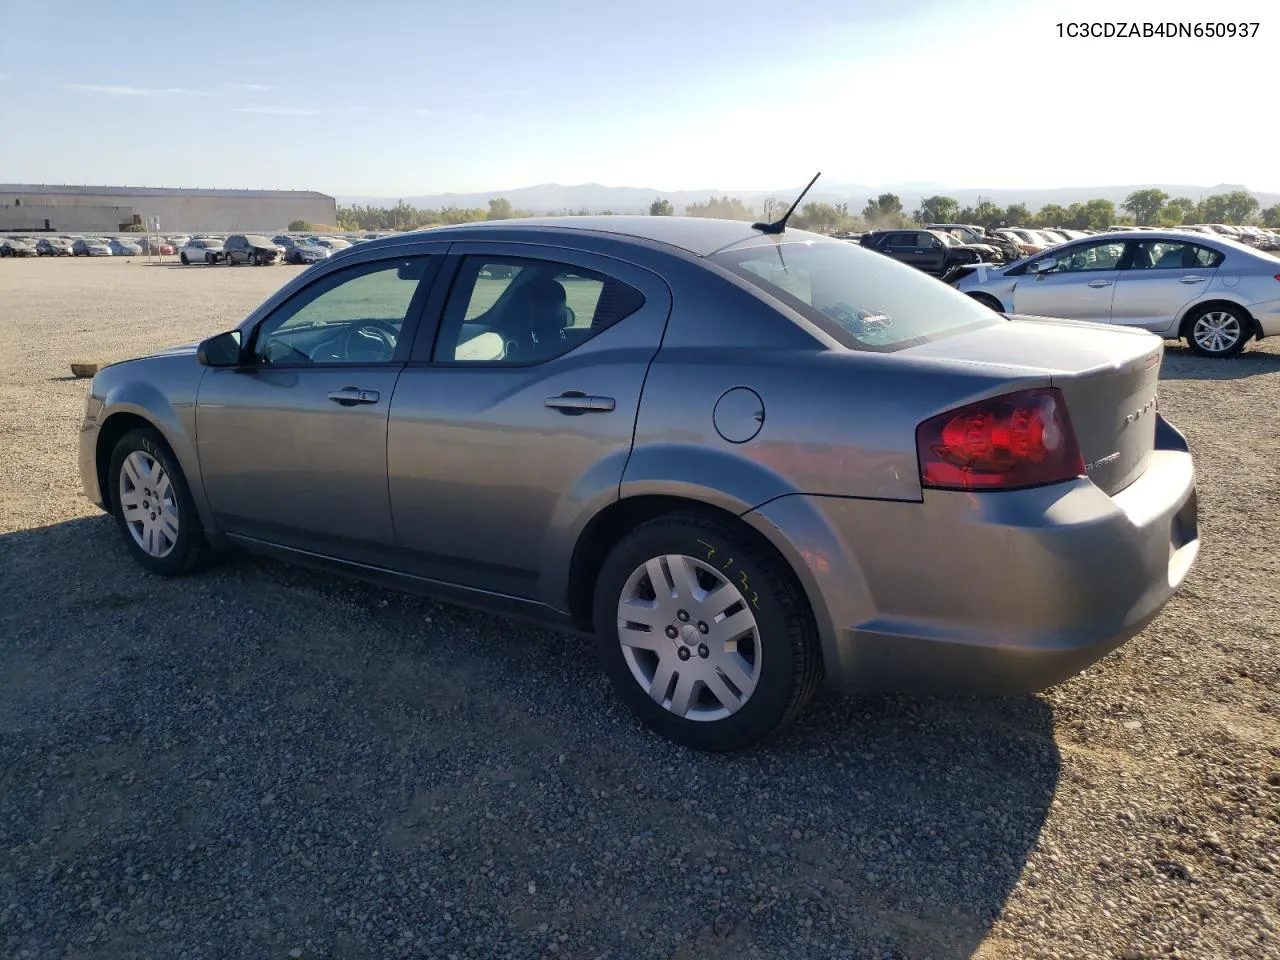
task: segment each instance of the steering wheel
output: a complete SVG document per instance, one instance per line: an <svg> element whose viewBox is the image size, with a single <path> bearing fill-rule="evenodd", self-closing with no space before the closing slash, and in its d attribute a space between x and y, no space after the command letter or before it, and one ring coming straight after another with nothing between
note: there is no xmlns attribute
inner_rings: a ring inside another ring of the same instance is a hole
<svg viewBox="0 0 1280 960"><path fill-rule="evenodd" d="M311 355L312 361L318 361L322 358L332 361L361 363L366 362L382 362L392 359L396 349L398 331L389 320L361 320L352 322L341 335L318 346Z"/></svg>

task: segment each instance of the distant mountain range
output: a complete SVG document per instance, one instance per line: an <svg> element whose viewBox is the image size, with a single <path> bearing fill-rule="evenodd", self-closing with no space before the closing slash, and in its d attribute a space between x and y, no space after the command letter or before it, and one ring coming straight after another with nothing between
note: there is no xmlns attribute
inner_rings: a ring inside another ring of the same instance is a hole
<svg viewBox="0 0 1280 960"><path fill-rule="evenodd" d="M469 193L450 193L397 197L339 196L340 205L394 206L400 199L418 208L458 207L463 208L486 207L490 199L507 198L515 209L540 213L586 209L592 212L646 213L652 201L659 198L669 200L679 215L688 204L726 195L739 198L759 211L770 196L782 205L789 204L803 185L767 190L732 190L716 188L670 191L624 186L613 187L591 183L575 185L543 184L512 189ZM805 201L848 202L851 212L860 212L867 200L883 192L897 193L907 211L918 208L923 197L939 194L950 196L962 206L976 205L980 198L1003 206L1021 202L1033 210L1053 202L1064 206L1101 197L1120 204L1127 195L1138 189L1159 188L1172 197L1189 197L1193 199L1240 190L1252 193L1264 208L1280 201L1280 193L1257 192L1239 184L1193 185L1145 184L1081 187L1012 189L1008 188L956 188L934 183L910 183L877 186L819 181Z"/></svg>

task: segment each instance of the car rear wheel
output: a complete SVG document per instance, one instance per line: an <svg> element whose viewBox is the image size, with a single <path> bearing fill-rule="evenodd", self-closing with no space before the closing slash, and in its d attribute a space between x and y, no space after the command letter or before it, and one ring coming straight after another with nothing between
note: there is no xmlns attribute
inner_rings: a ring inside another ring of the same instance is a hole
<svg viewBox="0 0 1280 960"><path fill-rule="evenodd" d="M1250 319L1241 309L1227 305L1209 305L1197 311L1185 321L1185 336L1191 349L1202 356L1213 357L1225 357L1235 355L1243 349L1251 334Z"/></svg>
<svg viewBox="0 0 1280 960"><path fill-rule="evenodd" d="M695 515L676 515L649 521L625 537L608 556L598 578L593 611L601 662L619 698L652 730L684 746L713 752L748 747L782 728L800 713L823 676L819 645L808 605L783 562L742 532L720 522Z"/></svg>
<svg viewBox="0 0 1280 960"><path fill-rule="evenodd" d="M113 512L127 548L135 560L150 572L165 576L174 576L195 570L206 562L211 551L187 483L177 461L157 431L140 427L125 434L113 450L109 470L109 490Z"/></svg>

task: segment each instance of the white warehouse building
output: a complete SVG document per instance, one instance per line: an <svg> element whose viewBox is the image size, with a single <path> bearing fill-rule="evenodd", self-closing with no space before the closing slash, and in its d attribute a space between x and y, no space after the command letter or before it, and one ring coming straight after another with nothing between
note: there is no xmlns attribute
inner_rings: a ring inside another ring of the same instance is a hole
<svg viewBox="0 0 1280 960"><path fill-rule="evenodd" d="M153 216L159 218L161 231L269 232L283 230L295 219L333 227L338 223L335 198L315 191L294 191L0 184L0 232L74 231L111 233L129 229L130 224L148 224Z"/></svg>

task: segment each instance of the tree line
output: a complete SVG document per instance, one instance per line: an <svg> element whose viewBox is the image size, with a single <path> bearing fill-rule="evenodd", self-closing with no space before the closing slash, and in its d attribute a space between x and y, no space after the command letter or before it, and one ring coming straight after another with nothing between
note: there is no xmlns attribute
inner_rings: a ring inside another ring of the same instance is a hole
<svg viewBox="0 0 1280 960"><path fill-rule="evenodd" d="M1104 230L1113 225L1166 226L1207 223L1280 225L1280 203L1261 211L1257 199L1243 190L1195 199L1169 196L1158 188L1132 191L1118 207L1109 199L1097 198L1064 206L1050 203L1033 212L1022 202L1002 206L986 200L963 207L952 197L937 195L924 198L917 210L906 212L898 195L886 192L868 200L860 212L851 211L848 203L809 202L796 211L789 222L797 228L830 233L931 223L969 223L992 229L1005 226ZM530 217L536 213L518 210L506 198L489 199L487 207L418 208L401 200L395 207L338 206L339 227L344 230L400 231L480 221ZM685 216L753 221L765 216L739 198L725 195L686 205ZM649 207L650 216L675 216L675 209L669 200L658 198ZM564 210L545 212L550 215L613 215L612 211ZM768 212L771 217L781 215L786 206Z"/></svg>

